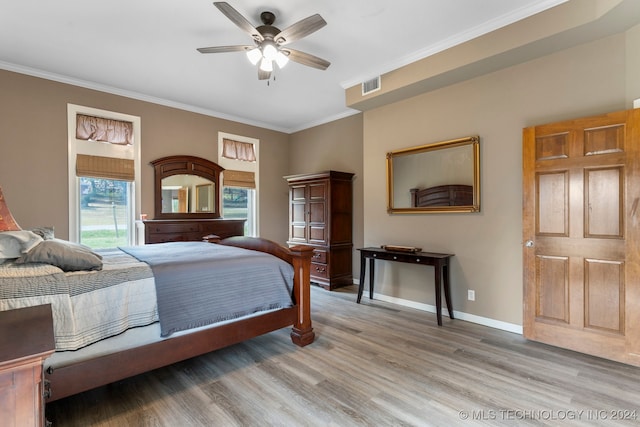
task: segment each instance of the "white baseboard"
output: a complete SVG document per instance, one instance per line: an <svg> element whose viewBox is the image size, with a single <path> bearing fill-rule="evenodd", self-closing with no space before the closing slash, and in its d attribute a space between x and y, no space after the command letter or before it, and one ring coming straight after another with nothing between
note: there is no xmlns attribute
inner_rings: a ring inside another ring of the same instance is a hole
<svg viewBox="0 0 640 427"><path fill-rule="evenodd" d="M523 326L480 316L454 310L454 315L456 319L478 324L514 333L521 334L523 333ZM436 307L432 305L417 302L380 294L373 292L374 299L420 310L432 313L436 313ZM448 313L446 307L443 307L442 314L448 317ZM368 298L368 292L363 292L363 298Z"/></svg>

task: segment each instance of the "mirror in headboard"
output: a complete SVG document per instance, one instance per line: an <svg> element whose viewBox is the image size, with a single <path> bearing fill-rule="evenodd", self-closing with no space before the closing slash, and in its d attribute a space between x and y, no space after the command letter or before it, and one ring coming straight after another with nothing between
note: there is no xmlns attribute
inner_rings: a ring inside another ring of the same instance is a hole
<svg viewBox="0 0 640 427"><path fill-rule="evenodd" d="M184 219L207 218L220 218L220 205L219 201L220 173L225 169L209 160L193 156L180 155L161 158L150 162L154 167L155 176L154 193L155 219Z"/></svg>
<svg viewBox="0 0 640 427"><path fill-rule="evenodd" d="M397 150L387 153L387 179L388 213L473 212L478 212L480 208L480 181L479 136L472 136Z"/></svg>

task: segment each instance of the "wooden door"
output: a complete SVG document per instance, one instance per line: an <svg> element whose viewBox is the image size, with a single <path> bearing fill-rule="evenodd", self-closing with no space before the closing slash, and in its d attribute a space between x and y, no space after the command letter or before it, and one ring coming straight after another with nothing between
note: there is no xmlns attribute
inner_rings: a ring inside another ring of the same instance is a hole
<svg viewBox="0 0 640 427"><path fill-rule="evenodd" d="M307 185L303 184L291 184L289 190L290 204L289 215L290 213L289 224L290 228L289 233L289 241L297 243L308 243L308 232L307 213L308 209L307 204Z"/></svg>
<svg viewBox="0 0 640 427"><path fill-rule="evenodd" d="M313 182L308 185L308 210L309 218L308 222L309 230L309 243L319 244L322 245L327 243L327 201L328 181L321 180L317 182Z"/></svg>
<svg viewBox="0 0 640 427"><path fill-rule="evenodd" d="M326 180L308 182L295 184L290 184L290 242L321 244L326 244L327 240L326 227L327 210L326 201L328 188Z"/></svg>
<svg viewBox="0 0 640 427"><path fill-rule="evenodd" d="M188 212L188 189L189 188L183 187L178 190L178 212L180 213L184 213Z"/></svg>
<svg viewBox="0 0 640 427"><path fill-rule="evenodd" d="M640 127L640 110L630 110L598 116L527 128L523 131L524 333L526 338L606 358L640 366Z"/></svg>

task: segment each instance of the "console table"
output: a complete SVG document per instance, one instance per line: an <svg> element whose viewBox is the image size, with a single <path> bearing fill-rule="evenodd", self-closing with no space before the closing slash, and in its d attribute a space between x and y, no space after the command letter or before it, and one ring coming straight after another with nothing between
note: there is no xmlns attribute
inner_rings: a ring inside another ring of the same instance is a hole
<svg viewBox="0 0 640 427"><path fill-rule="evenodd" d="M449 268L449 260L454 254L448 254L425 252L410 252L392 251L375 247L368 247L359 249L361 257L361 267L357 303L360 303L363 291L366 268L366 259L369 258L369 294L370 300L373 296L375 263L375 259L425 265L434 267L435 281L435 292L437 319L438 326L442 326L442 321L441 314L442 310L441 293L441 288L444 288L445 298L450 318L454 319L450 293Z"/></svg>

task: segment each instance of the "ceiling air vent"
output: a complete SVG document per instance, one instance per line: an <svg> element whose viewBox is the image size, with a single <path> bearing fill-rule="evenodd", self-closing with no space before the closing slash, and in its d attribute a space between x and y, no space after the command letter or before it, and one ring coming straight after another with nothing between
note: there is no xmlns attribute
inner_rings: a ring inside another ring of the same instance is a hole
<svg viewBox="0 0 640 427"><path fill-rule="evenodd" d="M380 76L378 76L374 78L369 80L362 83L362 95L366 95L381 89L380 88L381 86Z"/></svg>

